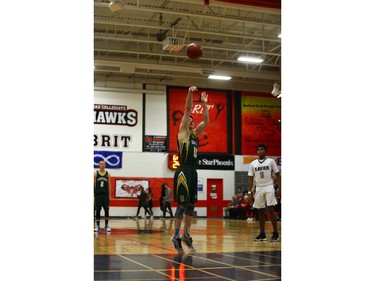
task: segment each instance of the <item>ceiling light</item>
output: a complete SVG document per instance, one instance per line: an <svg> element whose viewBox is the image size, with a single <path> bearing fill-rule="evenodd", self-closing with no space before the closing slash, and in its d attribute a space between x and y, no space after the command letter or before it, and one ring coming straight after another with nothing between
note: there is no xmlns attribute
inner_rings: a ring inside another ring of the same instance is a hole
<svg viewBox="0 0 375 281"><path fill-rule="evenodd" d="M256 57L250 57L242 56L240 57L236 60L243 62L255 63L259 63L263 62L263 59Z"/></svg>
<svg viewBox="0 0 375 281"><path fill-rule="evenodd" d="M112 0L109 5L110 10L113 12L115 12L123 9L125 4L125 0Z"/></svg>
<svg viewBox="0 0 375 281"><path fill-rule="evenodd" d="M239 57L237 60L239 61L253 63L259 63L263 62L263 59L255 57Z"/></svg>
<svg viewBox="0 0 375 281"><path fill-rule="evenodd" d="M208 77L209 79L222 80L230 80L231 78L230 76L216 75L209 75Z"/></svg>

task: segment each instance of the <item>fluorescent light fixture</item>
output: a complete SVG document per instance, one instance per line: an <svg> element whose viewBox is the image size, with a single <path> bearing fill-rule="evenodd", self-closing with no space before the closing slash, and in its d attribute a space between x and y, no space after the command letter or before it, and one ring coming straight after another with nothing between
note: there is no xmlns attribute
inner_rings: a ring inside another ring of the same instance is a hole
<svg viewBox="0 0 375 281"><path fill-rule="evenodd" d="M255 57L242 56L240 57L236 60L243 62L255 63L259 63L263 62L263 59Z"/></svg>
<svg viewBox="0 0 375 281"><path fill-rule="evenodd" d="M230 76L216 75L209 75L208 77L209 79L222 80L230 80L231 78Z"/></svg>

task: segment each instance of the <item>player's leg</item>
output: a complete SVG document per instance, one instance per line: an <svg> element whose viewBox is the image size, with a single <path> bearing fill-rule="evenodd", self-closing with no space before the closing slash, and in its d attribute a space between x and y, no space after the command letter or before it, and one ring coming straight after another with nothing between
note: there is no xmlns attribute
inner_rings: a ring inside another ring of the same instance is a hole
<svg viewBox="0 0 375 281"><path fill-rule="evenodd" d="M190 230L192 223L193 218L194 204L190 203L187 203L185 206L184 219L184 233L182 237L181 235L181 241L184 242L189 249L190 251L195 252L196 250L193 246L193 241L191 236L190 235Z"/></svg>
<svg viewBox="0 0 375 281"><path fill-rule="evenodd" d="M94 231L99 232L100 230L100 214L102 206L101 201L101 199L99 195L97 195L95 199L96 203L96 229L95 227Z"/></svg>
<svg viewBox="0 0 375 281"><path fill-rule="evenodd" d="M109 219L109 207L110 205L109 194L105 194L104 198L103 199L104 202L103 203L104 214L105 224L105 228L104 228L106 232L110 232L111 230L108 225Z"/></svg>
<svg viewBox="0 0 375 281"><path fill-rule="evenodd" d="M110 232L112 230L109 227L108 223L109 221L109 205L105 205L107 206L103 206L105 214L105 228L104 228L106 232Z"/></svg>
<svg viewBox="0 0 375 281"><path fill-rule="evenodd" d="M275 242L279 240L279 236L277 228L277 218L274 211L274 206L269 206L268 208L270 215L271 222L273 227L273 234L271 238L271 242Z"/></svg>
<svg viewBox="0 0 375 281"><path fill-rule="evenodd" d="M172 243L176 251L180 252L184 252L184 251L181 244L180 231L181 226L182 222L183 214L184 210L182 206L179 203L178 205L175 213L174 222L174 234L171 238L170 240Z"/></svg>
<svg viewBox="0 0 375 281"><path fill-rule="evenodd" d="M258 236L253 239L256 241L266 241L267 239L265 233L265 203L264 188L262 187L257 187L255 195L254 203L253 207L257 209L259 218L259 224L260 232Z"/></svg>
<svg viewBox="0 0 375 281"><path fill-rule="evenodd" d="M279 240L279 236L277 228L277 219L274 210L275 209L274 207L277 203L276 196L275 198L275 193L273 185L271 185L267 187L266 195L266 199L271 221L273 228L273 234L271 238L271 242L274 242Z"/></svg>

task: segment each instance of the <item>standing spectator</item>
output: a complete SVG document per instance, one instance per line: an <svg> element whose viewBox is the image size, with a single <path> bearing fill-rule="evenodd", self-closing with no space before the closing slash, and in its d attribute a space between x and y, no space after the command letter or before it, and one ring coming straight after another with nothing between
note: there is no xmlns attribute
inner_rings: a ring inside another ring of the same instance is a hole
<svg viewBox="0 0 375 281"><path fill-rule="evenodd" d="M147 197L147 193L144 191L144 187L142 186L140 186L140 195L136 195L138 196L138 206L137 213L135 218L137 221L139 213L141 208L144 208L145 212L145 216L144 216L145 218L147 213L148 214L151 216L151 214L148 209Z"/></svg>
<svg viewBox="0 0 375 281"><path fill-rule="evenodd" d="M168 211L170 215L171 218L173 218L173 213L171 207L171 189L167 183L163 183L162 185L162 189L164 186L165 191L165 195L163 198L163 218L167 217L166 216L166 212Z"/></svg>
<svg viewBox="0 0 375 281"><path fill-rule="evenodd" d="M153 200L153 195L151 187L150 186L147 190L147 201L148 209L151 215L150 219L151 217L151 219L155 218L153 216L153 205L152 198Z"/></svg>
<svg viewBox="0 0 375 281"><path fill-rule="evenodd" d="M161 212L163 212L164 198L166 195L166 191L165 184L162 184L161 187L161 194L159 199L160 207Z"/></svg>
<svg viewBox="0 0 375 281"><path fill-rule="evenodd" d="M111 230L108 225L109 217L109 211L111 183L110 181L111 177L110 173L105 169L107 163L102 159L99 163L99 169L94 174L94 189L96 218L96 227L94 231L99 233L100 229L100 216L101 208L105 209L104 210L105 228L104 228L106 232L110 232Z"/></svg>
<svg viewBox="0 0 375 281"><path fill-rule="evenodd" d="M270 216L273 229L273 233L271 238L271 242L279 241L279 236L277 226L277 220L274 211L274 207L277 203L275 195L274 183L272 178L273 174L276 176L277 182L279 187L277 191L280 195L281 185L281 179L278 168L274 160L266 157L267 147L263 144L258 144L257 149L258 158L250 163L248 175L249 175L248 190L254 193L253 186L253 181L255 181L255 200L253 206L259 210L259 220L260 234L253 240L260 241L266 241L267 239L265 233L265 207L267 206Z"/></svg>
<svg viewBox="0 0 375 281"><path fill-rule="evenodd" d="M203 133L209 122L208 105L207 107L208 97L207 92L201 92L199 101L201 102L202 116L202 120L194 129L194 118L191 116L193 104L193 94L198 91L197 86L191 86L188 91L185 103L185 110L180 122L179 131L177 135L179 161L180 165L175 172L174 177L174 200L177 204L174 222L174 234L171 241L175 249L179 252L183 252L181 241L185 243L191 252L195 250L190 232L194 211L195 204L198 200L198 175L197 170L198 164L197 160L198 136ZM180 238L180 231L182 220L184 223L184 233Z"/></svg>

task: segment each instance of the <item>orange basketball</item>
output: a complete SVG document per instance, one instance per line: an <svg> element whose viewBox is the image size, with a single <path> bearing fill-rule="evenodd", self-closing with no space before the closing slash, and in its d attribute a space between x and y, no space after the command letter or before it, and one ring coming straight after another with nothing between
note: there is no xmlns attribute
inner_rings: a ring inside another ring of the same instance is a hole
<svg viewBox="0 0 375 281"><path fill-rule="evenodd" d="M192 59L199 59L202 55L202 47L197 43L192 43L188 45L186 51L187 56Z"/></svg>

